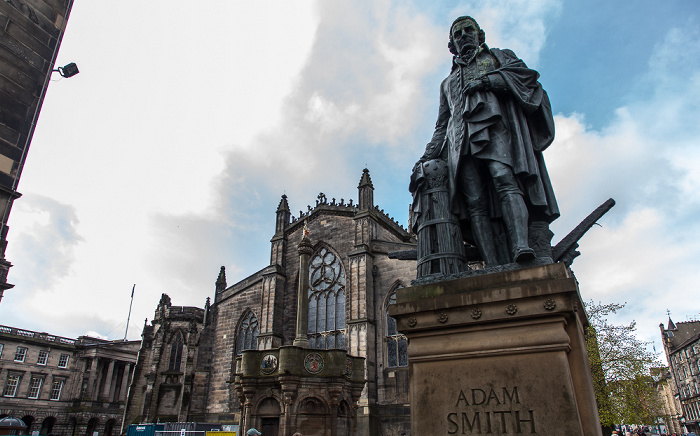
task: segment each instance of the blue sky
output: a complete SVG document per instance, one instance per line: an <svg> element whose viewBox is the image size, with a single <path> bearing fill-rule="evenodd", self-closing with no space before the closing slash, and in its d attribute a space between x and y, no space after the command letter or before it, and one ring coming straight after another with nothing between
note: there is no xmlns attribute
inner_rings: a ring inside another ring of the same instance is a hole
<svg viewBox="0 0 700 436"><path fill-rule="evenodd" d="M538 70L555 112L557 137L545 156L563 216L553 224L555 244L594 208L612 196L618 203L581 242L581 255L573 264L584 300L629 303L616 321L637 320L640 337L660 345L658 324L667 320L667 308L676 322L700 316L695 289L698 280L700 180L700 4L697 0L645 1L403 1L265 2L261 5L212 0L197 4L161 0L149 2L75 2L57 64L77 62L81 73L72 79L55 79L50 85L19 188L23 194L12 210L7 257L13 264L8 281L16 285L0 302L0 323L67 336L91 332L114 339L123 337L131 287L137 285L128 337L138 339L144 318L151 318L162 292L170 294L173 304L201 306L212 295L220 265L225 265L230 285L269 263L269 245L280 195L287 194L294 216L323 192L330 198L355 199L362 168L368 166L375 188L375 202L400 222L406 224L410 200L407 185L410 170L431 137L437 111L439 84L449 71L448 28L454 18L468 13L480 22L490 46L513 49L529 66Z"/></svg>

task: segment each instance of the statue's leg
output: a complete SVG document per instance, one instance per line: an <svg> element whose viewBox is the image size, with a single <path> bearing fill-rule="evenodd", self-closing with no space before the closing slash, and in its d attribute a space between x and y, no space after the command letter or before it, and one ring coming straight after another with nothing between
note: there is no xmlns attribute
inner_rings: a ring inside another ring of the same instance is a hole
<svg viewBox="0 0 700 436"><path fill-rule="evenodd" d="M512 170L509 166L495 161L490 161L488 166L494 185L499 197L503 218L510 241L513 262L517 262L534 259L536 254L533 249L528 246L528 211L524 201L522 192L518 185Z"/></svg>
<svg viewBox="0 0 700 436"><path fill-rule="evenodd" d="M460 187L465 197L468 208L472 233L478 250L487 266L494 266L499 264L496 248L494 244L492 228L487 209L487 193L483 171L480 173L477 160L470 158L464 163L460 173Z"/></svg>

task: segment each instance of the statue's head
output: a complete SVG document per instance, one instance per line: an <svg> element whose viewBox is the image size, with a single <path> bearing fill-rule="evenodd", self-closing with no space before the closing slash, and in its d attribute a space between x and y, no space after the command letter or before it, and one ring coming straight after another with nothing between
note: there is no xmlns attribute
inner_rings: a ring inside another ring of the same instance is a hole
<svg viewBox="0 0 700 436"><path fill-rule="evenodd" d="M477 47L485 42L485 32L481 29L476 21L471 16L463 16L456 19L453 23L450 29L450 39L448 45L450 52L457 55L465 50L472 49Z"/></svg>

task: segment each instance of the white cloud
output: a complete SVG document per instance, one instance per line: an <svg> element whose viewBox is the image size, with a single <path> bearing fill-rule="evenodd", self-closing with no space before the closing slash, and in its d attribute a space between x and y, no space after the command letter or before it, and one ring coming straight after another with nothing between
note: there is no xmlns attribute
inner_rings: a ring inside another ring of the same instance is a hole
<svg viewBox="0 0 700 436"><path fill-rule="evenodd" d="M23 224L12 229L11 243L23 249L17 251L17 257L13 258L13 262L24 266L20 271L26 273L19 279L25 282L30 291L34 291L46 288L46 278L50 276L53 281L60 281L72 273L76 259L76 248L85 240L78 232L79 222L76 212L75 207L63 204L47 197L36 195L24 195L21 200L16 202L12 217Z"/></svg>
<svg viewBox="0 0 700 436"><path fill-rule="evenodd" d="M558 0L497 0L487 2L471 0L461 2L448 16L453 17L468 15L476 19L480 26L486 32L486 42L490 47L507 48L512 50L532 68L536 69L539 59L539 55L545 44L547 35L547 20L558 15L562 8L562 2Z"/></svg>
<svg viewBox="0 0 700 436"><path fill-rule="evenodd" d="M129 337L138 338L143 317L151 317L162 292L168 292L176 305L200 305L211 295L220 264L226 266L230 284L265 266L279 196L286 191L294 216L322 190L331 198L354 199L362 167L371 167L376 201L404 223L410 198L406 189L408 172L432 134L440 80L450 72L446 28L456 16L468 14L480 21L491 47L511 48L534 69L546 44L548 22L566 10L560 0L464 1L450 11L426 5L422 11L408 2L274 2L245 5L222 1L180 9L162 1L138 3L139 15L130 6L76 2L57 63L78 62L82 74L50 85L19 189L26 195L14 203L7 258L15 264L9 278L17 287L6 292L0 308L2 322L46 331L55 326L54 333L73 337L90 330L101 335L123 327L132 285L137 283ZM593 131L585 125L585 114L557 114L557 138L545 155L563 215L553 226L556 241L609 196L619 203L581 240L581 255L574 264L584 298L631 302L626 317L636 318L646 339L655 339L667 307L679 315L700 312L693 304L698 235L700 138L700 35L691 21L669 31L650 59L649 70L604 129ZM27 306L36 312L31 322L21 315ZM576 66L560 65L555 74Z"/></svg>
<svg viewBox="0 0 700 436"><path fill-rule="evenodd" d="M670 30L651 58L650 69L638 86L652 88L618 109L607 128L601 131L588 131L583 117L577 114L556 116L557 138L545 155L564 217L554 225L561 237L598 204L612 196L618 203L601 221L603 228L593 227L581 242L581 257L575 260L573 267L580 281L582 296L606 302L628 302L628 309L618 318L637 319L640 334L648 341L659 341L658 323L664 321L667 308L677 321L685 321L684 316L700 313L695 296L695 287L700 277L696 264L700 254L700 225L696 219L700 210L700 194L697 190L700 165L700 126L699 85L700 33L692 26ZM669 68L669 62L679 65Z"/></svg>

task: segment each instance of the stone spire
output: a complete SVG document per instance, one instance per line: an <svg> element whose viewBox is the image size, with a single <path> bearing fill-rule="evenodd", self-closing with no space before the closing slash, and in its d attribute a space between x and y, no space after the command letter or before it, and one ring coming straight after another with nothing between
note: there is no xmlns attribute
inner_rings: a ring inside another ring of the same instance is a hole
<svg viewBox="0 0 700 436"><path fill-rule="evenodd" d="M226 289L227 285L225 270L225 266L221 266L220 271L220 272L216 281L216 292L218 293L223 291Z"/></svg>
<svg viewBox="0 0 700 436"><path fill-rule="evenodd" d="M204 308L204 315L203 324L208 326L210 307L210 297L207 297L206 300Z"/></svg>
<svg viewBox="0 0 700 436"><path fill-rule="evenodd" d="M283 233L289 223L290 219L290 211L286 195L282 195L281 200L279 204L276 212L277 216L275 233L278 234Z"/></svg>
<svg viewBox="0 0 700 436"><path fill-rule="evenodd" d="M365 168L362 175L360 182L358 186L358 210L365 210L370 209L374 207L373 200L373 192L374 188L369 174L369 170Z"/></svg>

